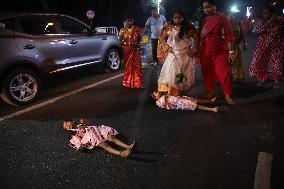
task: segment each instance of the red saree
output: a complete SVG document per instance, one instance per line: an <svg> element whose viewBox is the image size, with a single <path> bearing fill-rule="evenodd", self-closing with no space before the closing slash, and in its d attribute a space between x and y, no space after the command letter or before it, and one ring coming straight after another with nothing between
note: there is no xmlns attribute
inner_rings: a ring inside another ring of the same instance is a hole
<svg viewBox="0 0 284 189"><path fill-rule="evenodd" d="M123 81L123 86L131 88L143 88L142 64L142 62L140 52L141 30L137 27L133 27L131 31L126 28L122 28L119 33L120 38L122 42L124 53L124 61L125 71Z"/></svg>
<svg viewBox="0 0 284 189"><path fill-rule="evenodd" d="M230 22L226 16L221 13L216 13L215 15L205 18L201 20L201 32L200 30L201 44L200 57L201 69L205 86L209 94L212 94L214 91L214 82L216 81L220 83L222 90L225 95L231 95L231 76L229 62L229 54L228 43L233 43L233 33L232 26Z"/></svg>

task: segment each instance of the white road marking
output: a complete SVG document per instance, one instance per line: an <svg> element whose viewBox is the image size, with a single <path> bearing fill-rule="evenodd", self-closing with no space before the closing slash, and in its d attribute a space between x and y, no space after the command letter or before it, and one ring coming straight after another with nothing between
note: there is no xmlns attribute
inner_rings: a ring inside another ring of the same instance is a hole
<svg viewBox="0 0 284 189"><path fill-rule="evenodd" d="M270 184L271 168L273 160L273 158L272 154L264 152L260 152L258 156L258 161L255 173L254 188L255 189L270 189Z"/></svg>
<svg viewBox="0 0 284 189"><path fill-rule="evenodd" d="M51 99L40 103L22 110L2 117L0 117L0 122L4 121L5 120L10 119L17 116L24 114L33 110L41 108L48 105L56 102L57 101L70 96L86 90L92 88L96 87L110 81L120 77L123 76L123 72L122 74L117 75L107 79L97 82L87 86L85 86L76 90L62 95Z"/></svg>

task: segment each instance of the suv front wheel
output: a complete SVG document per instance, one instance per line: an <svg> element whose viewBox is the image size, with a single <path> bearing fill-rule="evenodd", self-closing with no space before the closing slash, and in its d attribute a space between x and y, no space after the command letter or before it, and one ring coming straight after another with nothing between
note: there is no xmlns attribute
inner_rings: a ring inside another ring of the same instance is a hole
<svg viewBox="0 0 284 189"><path fill-rule="evenodd" d="M110 49L107 53L106 55L106 59L105 61L107 69L113 72L119 70L121 65L121 58L119 53L118 50L113 48L114 49Z"/></svg>
<svg viewBox="0 0 284 189"><path fill-rule="evenodd" d="M22 105L26 105L30 103L35 99L38 94L40 90L40 81L37 75L33 71L25 69L16 69L18 70L14 70L7 75L4 80L2 84L1 95L2 99L7 103L14 106Z"/></svg>

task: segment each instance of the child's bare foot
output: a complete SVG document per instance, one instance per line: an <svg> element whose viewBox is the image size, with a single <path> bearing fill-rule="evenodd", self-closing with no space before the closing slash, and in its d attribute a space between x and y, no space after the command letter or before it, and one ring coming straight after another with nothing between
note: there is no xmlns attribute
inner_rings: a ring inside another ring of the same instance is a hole
<svg viewBox="0 0 284 189"><path fill-rule="evenodd" d="M130 146L128 149L131 151L129 152L132 152L135 146L135 142L136 144L135 140Z"/></svg>
<svg viewBox="0 0 284 189"><path fill-rule="evenodd" d="M210 99L210 103L212 103L216 102L217 96L214 97Z"/></svg>
<svg viewBox="0 0 284 189"><path fill-rule="evenodd" d="M234 101L232 99L229 95L225 95L225 98L228 104L230 105L234 105Z"/></svg>
<svg viewBox="0 0 284 189"><path fill-rule="evenodd" d="M273 85L274 89L279 89L280 85L279 81L276 80L274 83L274 87Z"/></svg>
<svg viewBox="0 0 284 189"><path fill-rule="evenodd" d="M213 98L214 99L216 100L217 96L213 93L209 93L208 95L207 93L207 97L211 102Z"/></svg>
<svg viewBox="0 0 284 189"><path fill-rule="evenodd" d="M220 108L216 107L211 110L216 113L220 110L218 109Z"/></svg>
<svg viewBox="0 0 284 189"><path fill-rule="evenodd" d="M121 157L126 158L130 155L130 151L128 148L127 150L121 151L120 154Z"/></svg>
<svg viewBox="0 0 284 189"><path fill-rule="evenodd" d="M264 81L259 81L256 86L259 87L263 87L264 85Z"/></svg>

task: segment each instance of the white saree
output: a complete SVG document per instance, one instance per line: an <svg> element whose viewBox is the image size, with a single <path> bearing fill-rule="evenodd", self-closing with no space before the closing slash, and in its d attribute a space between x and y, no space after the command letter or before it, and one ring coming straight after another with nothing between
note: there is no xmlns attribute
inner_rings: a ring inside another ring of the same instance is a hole
<svg viewBox="0 0 284 189"><path fill-rule="evenodd" d="M171 95L177 96L183 91L187 91L191 88L194 83L195 69L195 64L198 60L197 58L188 56L190 51L193 43L192 38L186 36L182 39L179 39L178 35L179 31L172 27L169 36L167 40L167 44L172 48L172 52L168 53L168 54L162 67L160 75L158 81L158 92L166 92ZM184 76L183 80L179 80L178 74L182 74Z"/></svg>

